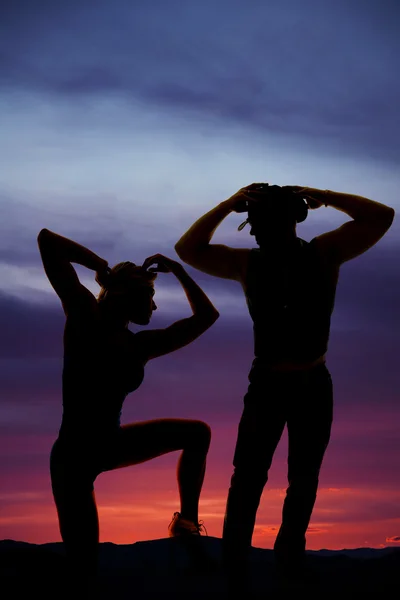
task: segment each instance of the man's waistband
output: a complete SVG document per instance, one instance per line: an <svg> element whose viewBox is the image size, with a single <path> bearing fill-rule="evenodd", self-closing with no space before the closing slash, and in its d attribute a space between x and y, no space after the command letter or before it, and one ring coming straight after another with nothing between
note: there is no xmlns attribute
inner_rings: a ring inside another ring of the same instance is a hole
<svg viewBox="0 0 400 600"><path fill-rule="evenodd" d="M312 361L301 362L297 361L282 361L275 363L266 358L260 357L256 357L254 361L255 366L274 371L306 371L314 368L315 367L326 363L326 354L325 354Z"/></svg>

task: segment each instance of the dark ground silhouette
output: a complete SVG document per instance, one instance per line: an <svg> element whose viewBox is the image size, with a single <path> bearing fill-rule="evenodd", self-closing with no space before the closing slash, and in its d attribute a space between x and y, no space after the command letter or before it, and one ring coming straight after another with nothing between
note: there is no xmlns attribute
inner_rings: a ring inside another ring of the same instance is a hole
<svg viewBox="0 0 400 600"><path fill-rule="evenodd" d="M93 597L99 598L138 599L142 600L157 598L186 598L195 600L225 597L225 580L221 566L221 540L215 537L205 536L195 540L213 561L209 568L203 563L189 560L191 555L178 538L169 538L140 542L129 545L106 543L100 544L100 566L99 585ZM279 579L275 570L273 550L251 548L251 579L254 589L254 597L275 599L305 597L349 599L368 598L383 598L396 592L400 567L400 548L389 547L382 549L362 548L358 549L334 551L327 550L307 551L308 562L315 574L309 581L293 583ZM34 544L3 539L0 543L0 586L5 598L47 597L62 598L62 590L54 591L54 585L64 571L64 552L62 543Z"/></svg>

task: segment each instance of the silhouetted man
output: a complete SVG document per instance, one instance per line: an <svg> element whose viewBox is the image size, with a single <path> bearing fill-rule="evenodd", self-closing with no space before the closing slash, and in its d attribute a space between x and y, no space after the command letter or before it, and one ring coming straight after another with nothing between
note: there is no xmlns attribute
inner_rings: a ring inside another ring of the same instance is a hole
<svg viewBox="0 0 400 600"><path fill-rule="evenodd" d="M269 186L265 184L251 184L219 204L196 221L174 246L178 256L186 263L210 275L238 281L242 285L254 327L254 358L249 375L249 385L239 426L233 462L234 469L228 495L223 532L224 559L234 572L243 572L251 543L257 510L275 451L286 424L288 433L288 486L283 506L282 522L274 545L275 557L279 566L290 570L300 566L305 556L306 533L316 498L321 465L330 438L333 400L332 380L326 362L331 319L340 267L345 262L357 257L376 244L391 226L394 216L393 208L369 199L353 195L296 186ZM336 229L315 237L309 243L297 236L296 225L307 217L308 211L323 205L333 207L349 215L352 219ZM231 212L247 212L249 217L239 228L248 223L259 248L245 249L210 243L217 227Z"/></svg>

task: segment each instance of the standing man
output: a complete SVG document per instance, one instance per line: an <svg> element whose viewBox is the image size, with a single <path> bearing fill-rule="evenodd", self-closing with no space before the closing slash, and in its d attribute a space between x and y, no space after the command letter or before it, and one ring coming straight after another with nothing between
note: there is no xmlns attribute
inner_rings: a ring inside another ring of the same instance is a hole
<svg viewBox="0 0 400 600"><path fill-rule="evenodd" d="M301 566L305 556L306 534L316 498L321 465L330 438L333 408L332 378L326 363L331 317L333 311L340 266L365 252L379 241L391 226L394 216L394 208L360 196L299 186L270 186L266 184L251 184L221 203L198 219L174 246L181 261L212 276L239 281L243 289L254 328L254 358L249 375L249 384L239 425L223 529L223 546L226 563L235 574L244 573L259 504L275 451L286 425L288 433L288 486L283 506L282 522L274 546L275 559L280 567L291 572ZM314 237L309 243L297 236L296 225L307 217L309 209L314 210L324 205L347 213L351 219L338 228ZM232 212L247 212L248 217L239 230L248 222L258 247L245 249L210 243L216 228Z"/></svg>

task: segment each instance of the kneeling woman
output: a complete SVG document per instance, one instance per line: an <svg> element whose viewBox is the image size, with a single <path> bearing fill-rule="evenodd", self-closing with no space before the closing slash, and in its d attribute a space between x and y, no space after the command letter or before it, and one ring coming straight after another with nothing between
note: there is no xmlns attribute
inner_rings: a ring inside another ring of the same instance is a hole
<svg viewBox="0 0 400 600"><path fill-rule="evenodd" d="M205 332L220 317L218 312L205 294L179 263L160 254L149 257L140 267L131 262L119 263L110 269L106 261L78 243L43 228L38 235L38 244L46 275L61 301L65 315L63 378L63 414L58 436L51 451L50 464L52 488L58 515L60 530L69 563L76 575L96 573L98 560L99 526L94 490L94 480L102 472L141 463L173 451L182 450L178 463L177 476L181 504L179 512L175 512L169 527L169 535L199 535L201 530L198 517L198 507L204 476L211 435L209 426L204 421L185 419L160 419L121 425L120 416L124 400L128 394L138 389L144 379L144 367L148 361L186 346ZM128 328L129 323L147 326L156 307L153 299L155 279L159 271L173 273L183 287L193 312L192 316L182 319L163 329L143 330L133 334ZM96 271L96 280L102 288L97 298L80 283L72 262Z"/></svg>

